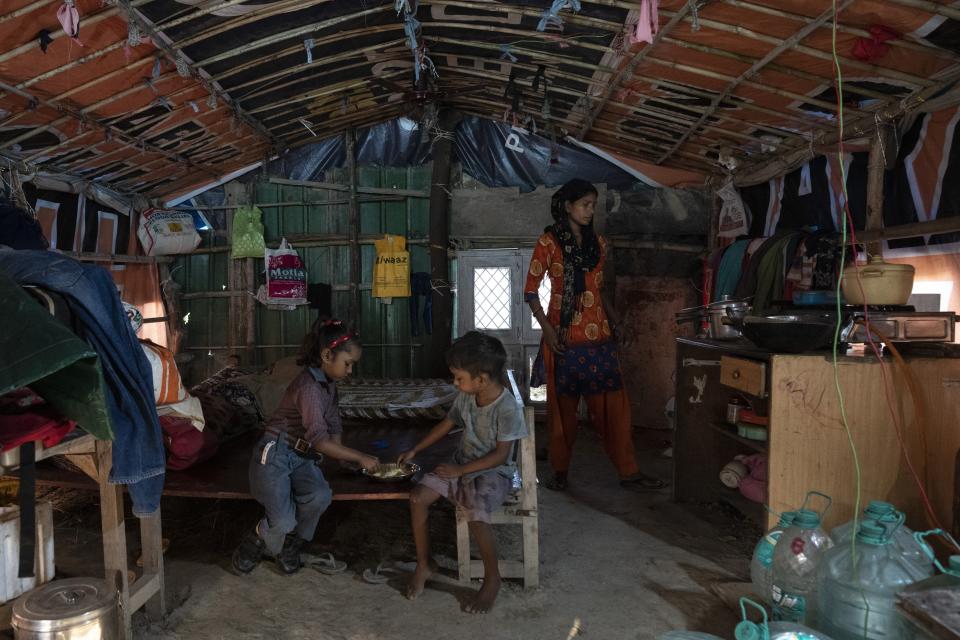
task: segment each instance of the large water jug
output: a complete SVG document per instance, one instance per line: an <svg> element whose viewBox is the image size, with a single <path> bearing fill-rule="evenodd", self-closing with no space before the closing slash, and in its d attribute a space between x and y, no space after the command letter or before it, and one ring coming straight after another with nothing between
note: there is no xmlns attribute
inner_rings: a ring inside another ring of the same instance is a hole
<svg viewBox="0 0 960 640"><path fill-rule="evenodd" d="M817 572L824 555L833 545L831 538L822 528L820 515L812 510L802 509L797 511L793 524L785 530L775 548L772 572L771 602L774 620L800 623L816 628L817 586Z"/></svg>
<svg viewBox="0 0 960 640"><path fill-rule="evenodd" d="M775 548L785 529L792 524L796 513L792 511L782 513L779 522L759 540L755 548L751 562L750 573L754 593L766 603L770 601L772 584L772 566Z"/></svg>
<svg viewBox="0 0 960 640"><path fill-rule="evenodd" d="M902 523L903 517L901 513L896 522L888 523L870 519L862 522L855 540L851 539L829 551L826 556L819 572L819 627L838 640L909 640L894 608L897 591L929 576L929 572L904 555L892 541L896 530Z"/></svg>
<svg viewBox="0 0 960 640"><path fill-rule="evenodd" d="M734 636L735 640L833 640L828 636L798 623L782 622L769 622L766 610L763 606L748 598L740 598L742 619L735 629ZM709 633L677 630L659 636L658 640L724 640L720 637ZM748 605L755 607L761 614L762 622L756 623L749 621L746 609Z"/></svg>
<svg viewBox="0 0 960 640"><path fill-rule="evenodd" d="M935 557L933 551L923 539L931 535L940 535L947 539L955 549L960 547L952 537L938 529L926 532L914 534L915 539L928 557L942 573L915 583L905 589L898 595L905 610L910 611L910 601L919 596L923 596L927 600L933 599L956 602L960 597L960 555L951 555L946 566L942 565ZM927 629L919 627L916 623L906 617L902 612L898 611L901 621L911 638L936 640ZM943 614L952 614L955 612L943 610Z"/></svg>
<svg viewBox="0 0 960 640"><path fill-rule="evenodd" d="M930 576L934 574L933 565L913 536L914 532L903 524L895 529L891 543L904 557ZM891 503L875 500L869 503L860 521L869 520L876 520L887 525L892 525L900 519L902 515ZM830 535L835 545L839 546L853 538L855 533L853 520L834 528Z"/></svg>

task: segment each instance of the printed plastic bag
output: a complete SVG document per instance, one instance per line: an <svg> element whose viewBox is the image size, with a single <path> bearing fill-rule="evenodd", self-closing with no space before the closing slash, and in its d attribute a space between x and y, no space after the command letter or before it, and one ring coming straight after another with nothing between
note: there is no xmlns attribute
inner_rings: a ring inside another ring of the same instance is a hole
<svg viewBox="0 0 960 640"><path fill-rule="evenodd" d="M733 238L749 233L749 221L746 209L738 192L731 180L716 192L723 202L720 211L718 237Z"/></svg>
<svg viewBox="0 0 960 640"><path fill-rule="evenodd" d="M149 256L158 256L190 253L199 245L201 238L195 227L192 214L184 211L172 211L156 209L148 209L141 214L140 222L137 234L145 253Z"/></svg>
<svg viewBox="0 0 960 640"><path fill-rule="evenodd" d="M306 272L302 259L283 237L280 247L275 250L268 248L264 249L266 277L266 284L265 288L268 303L274 303L286 305L300 305L309 303L306 298L307 278Z"/></svg>
<svg viewBox="0 0 960 640"><path fill-rule="evenodd" d="M261 219L261 210L256 207L244 207L236 210L234 216L231 241L232 245L232 258L257 258L264 254L266 248L264 240L264 229Z"/></svg>
<svg viewBox="0 0 960 640"><path fill-rule="evenodd" d="M411 296L409 253L406 249L406 238L402 236L387 235L380 239L374 241L376 250L376 259L374 267L372 296L380 298L407 297Z"/></svg>

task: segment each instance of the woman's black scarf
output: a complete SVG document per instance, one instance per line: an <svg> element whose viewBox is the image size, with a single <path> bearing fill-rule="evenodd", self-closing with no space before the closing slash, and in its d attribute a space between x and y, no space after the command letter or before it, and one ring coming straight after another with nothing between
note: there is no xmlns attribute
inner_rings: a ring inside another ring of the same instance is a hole
<svg viewBox="0 0 960 640"><path fill-rule="evenodd" d="M585 275L597 267L600 259L600 247L592 226L581 227L582 245L578 245L570 227L569 222L564 215L562 220L544 230L554 235L562 251L563 277L563 285L560 326L561 334L565 333L571 322L574 313L580 309L582 295L586 289Z"/></svg>

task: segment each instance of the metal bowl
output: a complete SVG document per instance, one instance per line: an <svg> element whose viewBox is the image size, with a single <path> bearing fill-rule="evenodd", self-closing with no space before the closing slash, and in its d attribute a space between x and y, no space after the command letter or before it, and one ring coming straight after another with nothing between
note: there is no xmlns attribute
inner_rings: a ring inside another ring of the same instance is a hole
<svg viewBox="0 0 960 640"><path fill-rule="evenodd" d="M401 465L394 463L382 463L376 472L369 472L365 469L360 470L363 474L372 479L382 482L401 482L409 479L421 470L419 465L408 462Z"/></svg>

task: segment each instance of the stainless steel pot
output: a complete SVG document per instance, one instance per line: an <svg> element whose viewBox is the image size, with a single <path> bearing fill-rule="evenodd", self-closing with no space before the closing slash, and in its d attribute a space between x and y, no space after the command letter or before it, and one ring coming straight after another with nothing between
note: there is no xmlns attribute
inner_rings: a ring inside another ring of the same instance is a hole
<svg viewBox="0 0 960 640"><path fill-rule="evenodd" d="M26 594L15 602L11 621L16 640L114 640L119 637L118 628L118 591L110 586L105 580L89 578L71 578L51 582Z"/></svg>
<svg viewBox="0 0 960 640"><path fill-rule="evenodd" d="M726 299L707 305L708 327L708 337L718 340L736 340L742 338L740 328L743 318L749 312L749 303L742 300Z"/></svg>

